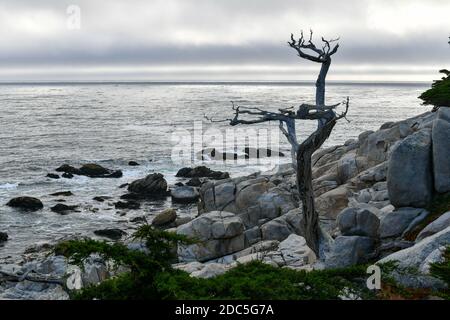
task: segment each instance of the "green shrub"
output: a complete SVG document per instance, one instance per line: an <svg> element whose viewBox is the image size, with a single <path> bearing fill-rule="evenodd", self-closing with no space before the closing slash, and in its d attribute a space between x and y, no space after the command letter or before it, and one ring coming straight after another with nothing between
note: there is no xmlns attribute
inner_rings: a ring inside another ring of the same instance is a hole
<svg viewBox="0 0 450 320"><path fill-rule="evenodd" d="M442 107L440 106L450 107L450 71L446 70L440 70L440 73L447 75L440 80L434 81L431 88L420 95L419 98L423 100L423 104L428 105L432 105L436 107Z"/></svg>
<svg viewBox="0 0 450 320"><path fill-rule="evenodd" d="M440 293L441 296L449 300L450 300L450 246L447 246L445 251L444 254L444 261L439 263L435 263L431 264L430 272L432 276L433 276L442 280L447 284L447 288L444 292Z"/></svg>

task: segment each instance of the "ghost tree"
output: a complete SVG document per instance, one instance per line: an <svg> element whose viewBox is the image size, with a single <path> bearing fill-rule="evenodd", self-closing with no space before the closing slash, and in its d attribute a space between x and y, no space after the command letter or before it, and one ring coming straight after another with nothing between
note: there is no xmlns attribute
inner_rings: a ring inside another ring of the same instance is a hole
<svg viewBox="0 0 450 320"><path fill-rule="evenodd" d="M345 118L349 105L348 96L344 103L345 110L340 114L336 114L336 109L341 103L330 105L325 105L325 79L331 63L331 56L337 52L339 45L330 46L338 39L328 41L322 38L323 45L320 49L312 42L312 30L307 41L302 34L296 42L292 34L289 46L295 49L300 57L314 62L321 63L321 69L316 84L316 101L315 105L303 103L296 110L292 107L285 109L278 109L278 112L272 112L253 107L232 106L234 113L234 117L230 119L216 120L206 117L213 122L219 122L228 121L231 126L242 124L248 125L272 121L278 121L280 130L284 134L291 146L292 164L296 172L296 185L302 203L304 228L306 241L311 249L318 253L319 249L319 218L315 209L312 179L312 170L311 157L314 152L319 149L330 135L334 126L339 119ZM307 137L303 142L299 143L297 139L296 126L296 120L317 120L318 125L316 130ZM240 118L242 114L245 118Z"/></svg>

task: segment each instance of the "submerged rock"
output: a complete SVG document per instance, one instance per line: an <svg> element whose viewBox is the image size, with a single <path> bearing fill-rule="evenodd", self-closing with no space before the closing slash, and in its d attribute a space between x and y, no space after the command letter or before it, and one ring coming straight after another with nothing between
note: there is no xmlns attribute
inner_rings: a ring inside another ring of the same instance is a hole
<svg viewBox="0 0 450 320"><path fill-rule="evenodd" d="M12 207L22 209L28 211L35 211L39 210L43 208L43 206L42 202L38 199L33 197L29 197L25 196L26 197L19 197L11 199L6 205Z"/></svg>
<svg viewBox="0 0 450 320"><path fill-rule="evenodd" d="M5 232L0 232L0 243L3 242L7 241L8 239L8 234Z"/></svg>
<svg viewBox="0 0 450 320"><path fill-rule="evenodd" d="M128 165L131 166L139 166L140 164L138 162L134 161L129 161Z"/></svg>
<svg viewBox="0 0 450 320"><path fill-rule="evenodd" d="M176 177L192 178L196 177L198 178L205 177L218 180L230 178L229 173L225 172L210 170L212 169L205 167L207 166L197 166L199 167L192 168L186 167L181 169L177 172Z"/></svg>
<svg viewBox="0 0 450 320"><path fill-rule="evenodd" d="M109 238L113 240L120 240L122 237L123 236L127 234L127 233L122 230L114 228L112 229L103 229L94 231L94 234L99 235L97 236L105 237Z"/></svg>
<svg viewBox="0 0 450 320"><path fill-rule="evenodd" d="M92 163L85 164L80 168L78 169L72 166L65 164L56 169L57 172L63 172L68 175L62 177L67 177L69 178L74 176L72 175L80 175L87 176L93 178L119 178L123 176L122 171L118 170L114 171L109 169L107 169L100 165Z"/></svg>
<svg viewBox="0 0 450 320"><path fill-rule="evenodd" d="M61 214L66 214L70 211L72 211L76 209L77 207L78 206L74 205L71 206L59 203L49 209L51 209L51 211Z"/></svg>
<svg viewBox="0 0 450 320"><path fill-rule="evenodd" d="M54 171L61 172L62 172L73 175L74 174L78 175L80 174L80 170L74 167L67 164L63 164Z"/></svg>
<svg viewBox="0 0 450 320"><path fill-rule="evenodd" d="M57 196L55 197L62 196L71 196L74 194L70 191L61 191L63 192L58 192L50 194L52 196Z"/></svg>
<svg viewBox="0 0 450 320"><path fill-rule="evenodd" d="M118 209L139 209L141 204L135 201L129 201L125 202L119 201L115 203L115 208Z"/></svg>
<svg viewBox="0 0 450 320"><path fill-rule="evenodd" d="M99 202L103 202L108 199L111 199L111 197L107 196L97 196L93 198L93 200Z"/></svg>
<svg viewBox="0 0 450 320"><path fill-rule="evenodd" d="M60 176L56 174L50 173L49 173L45 176L52 179L60 179Z"/></svg>

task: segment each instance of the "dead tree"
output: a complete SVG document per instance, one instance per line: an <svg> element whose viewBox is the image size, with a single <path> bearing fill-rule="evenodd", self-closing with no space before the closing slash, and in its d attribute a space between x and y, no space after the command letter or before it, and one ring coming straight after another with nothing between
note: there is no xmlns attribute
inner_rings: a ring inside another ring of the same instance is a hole
<svg viewBox="0 0 450 320"><path fill-rule="evenodd" d="M318 63L322 64L316 83L316 105L320 106L325 104L325 82L327 74L331 64L331 56L336 53L339 47L338 42L332 49L331 44L339 40L339 38L327 40L322 37L322 48L318 48L312 41L313 33L311 29L308 41L305 39L302 30L300 38L296 41L293 34L291 34L291 41L288 42L289 46L296 50L299 56L299 57Z"/></svg>
<svg viewBox="0 0 450 320"><path fill-rule="evenodd" d="M322 146L331 133L333 128L338 120L346 117L349 106L349 97L344 103L345 110L341 114L336 114L336 109L341 103L325 106L325 78L331 63L331 56L338 50L338 44L331 48L330 43L337 40L328 41L322 38L324 44L321 50L312 43L312 31L309 40L305 40L302 32L300 40L295 41L292 34L289 45L297 50L300 57L316 62L322 63L322 67L316 83L316 105L302 103L296 110L292 107L287 109L278 109L278 112L269 112L259 108L236 106L233 103L234 117L229 119L217 120L207 117L211 122L222 122L227 121L233 126L240 124L250 125L270 121L278 121L280 130L284 134L291 146L292 163L296 173L296 184L302 204L305 238L309 247L317 254L319 253L319 218L315 209L312 179L312 167L311 158L313 153ZM317 128L303 143L297 143L296 120L317 120L318 124ZM303 51L308 48L317 54L317 57ZM247 116L247 119L240 118L241 115Z"/></svg>

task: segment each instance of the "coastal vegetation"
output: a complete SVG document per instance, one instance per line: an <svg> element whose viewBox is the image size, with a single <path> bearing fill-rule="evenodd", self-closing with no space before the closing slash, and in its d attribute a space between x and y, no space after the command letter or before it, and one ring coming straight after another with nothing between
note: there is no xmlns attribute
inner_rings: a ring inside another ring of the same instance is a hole
<svg viewBox="0 0 450 320"><path fill-rule="evenodd" d="M439 80L434 81L431 88L420 95L419 98L423 100L424 105L432 105L436 108L441 107L450 107L450 71L444 69L439 71L441 73L446 75Z"/></svg>

